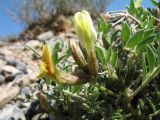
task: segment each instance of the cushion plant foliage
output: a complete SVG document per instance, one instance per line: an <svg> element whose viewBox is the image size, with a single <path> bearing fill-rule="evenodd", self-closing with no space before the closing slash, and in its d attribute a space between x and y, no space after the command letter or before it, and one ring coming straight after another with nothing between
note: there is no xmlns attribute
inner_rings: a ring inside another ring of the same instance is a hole
<svg viewBox="0 0 160 120"><path fill-rule="evenodd" d="M156 8L154 9L145 9L140 6L140 2L135 4L133 0L131 0L130 4L125 11L113 11L102 15L98 20L98 24L95 28L88 12L84 10L77 12L73 18L73 22L78 36L78 41L71 40L67 43L63 41L57 42L54 46L50 46L46 43L44 44L42 58L42 63L40 67L41 73L39 77L41 77L41 81L40 86L43 91L37 94L37 95L43 108L52 116L56 117L56 119L69 120L129 120L127 119L136 120L151 120L160 118L160 75L159 77L160 69L160 38L159 25L160 21L158 12L160 11L159 7L160 3L156 0L152 0L152 1ZM47 85L47 89L43 89L44 85Z"/></svg>

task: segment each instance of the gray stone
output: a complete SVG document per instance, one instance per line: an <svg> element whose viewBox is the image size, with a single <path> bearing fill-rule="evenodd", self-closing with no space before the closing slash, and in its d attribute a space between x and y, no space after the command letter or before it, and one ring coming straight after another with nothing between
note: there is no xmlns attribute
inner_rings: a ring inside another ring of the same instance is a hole
<svg viewBox="0 0 160 120"><path fill-rule="evenodd" d="M0 74L0 84L4 83L5 79L5 77L4 76Z"/></svg>
<svg viewBox="0 0 160 120"><path fill-rule="evenodd" d="M8 58L8 55L5 59L7 62L7 64L12 66L16 67L17 61L14 57L9 56Z"/></svg>
<svg viewBox="0 0 160 120"><path fill-rule="evenodd" d="M27 69L26 65L18 60L17 60L13 57L7 57L6 60L7 61L7 65L13 66L20 70L21 71L25 74L27 74Z"/></svg>
<svg viewBox="0 0 160 120"><path fill-rule="evenodd" d="M1 110L0 111L0 120L25 120L25 116L22 110L15 105L8 105Z"/></svg>
<svg viewBox="0 0 160 120"><path fill-rule="evenodd" d="M13 75L14 75L22 72L16 68L16 67L8 65L4 66L4 68L3 66L2 71L10 74Z"/></svg>
<svg viewBox="0 0 160 120"><path fill-rule="evenodd" d="M5 66L7 62L4 60L0 59L0 69Z"/></svg>
<svg viewBox="0 0 160 120"><path fill-rule="evenodd" d="M20 74L15 77L13 81L17 84L21 86L29 86L33 83L34 83L39 80L37 77L37 72L31 72L33 73L25 74Z"/></svg>
<svg viewBox="0 0 160 120"><path fill-rule="evenodd" d="M50 42L60 41L59 40L65 41L65 39L66 39L64 34L60 34L56 36L55 36L48 41Z"/></svg>
<svg viewBox="0 0 160 120"><path fill-rule="evenodd" d="M29 88L31 87L23 87L21 90L21 92L22 94L27 95L28 93L28 95L32 93L31 89Z"/></svg>
<svg viewBox="0 0 160 120"><path fill-rule="evenodd" d="M74 39L78 39L77 35L76 35L72 33L66 33L65 36L66 38L71 39L71 38Z"/></svg>
<svg viewBox="0 0 160 120"><path fill-rule="evenodd" d="M53 36L53 32L52 31L48 31L48 32L43 33L38 36L37 35L37 39L43 41L44 40L48 40L52 38Z"/></svg>
<svg viewBox="0 0 160 120"><path fill-rule="evenodd" d="M37 40L32 40L28 41L25 45L31 47L32 48L36 48L40 47L41 43Z"/></svg>
<svg viewBox="0 0 160 120"><path fill-rule="evenodd" d="M14 53L11 52L13 51L11 51L7 49L1 49L0 51L0 55L5 56L9 56Z"/></svg>
<svg viewBox="0 0 160 120"><path fill-rule="evenodd" d="M20 74L22 74L22 72L20 70L13 66L7 65L5 66L1 69L1 74L5 76L6 80L6 82L13 81L16 76Z"/></svg>
<svg viewBox="0 0 160 120"><path fill-rule="evenodd" d="M17 68L25 74L29 73L27 72L27 68L25 64L21 62L17 62L16 67Z"/></svg>
<svg viewBox="0 0 160 120"><path fill-rule="evenodd" d="M48 117L49 116L45 113L40 113L38 114L34 116L33 116L32 120L46 120Z"/></svg>

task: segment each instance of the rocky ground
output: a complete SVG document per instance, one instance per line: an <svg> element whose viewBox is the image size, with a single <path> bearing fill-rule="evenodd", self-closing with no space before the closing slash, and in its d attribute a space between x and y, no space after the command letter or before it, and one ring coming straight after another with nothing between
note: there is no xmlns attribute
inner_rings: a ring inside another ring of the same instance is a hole
<svg viewBox="0 0 160 120"><path fill-rule="evenodd" d="M0 42L0 120L47 120L50 118L49 117L45 112L39 105L36 95L39 91L38 86L40 80L36 77L38 73L38 65L40 61L40 57L35 54L32 50L28 49L28 45L29 46L35 49L40 55L42 46L44 40L46 40L53 45L55 41L60 40L72 39L76 39L76 35L70 32L64 32L54 35L52 31L47 31L43 33L42 33L35 37L37 39L33 40L32 39L26 40L18 40L15 42L10 41Z"/></svg>

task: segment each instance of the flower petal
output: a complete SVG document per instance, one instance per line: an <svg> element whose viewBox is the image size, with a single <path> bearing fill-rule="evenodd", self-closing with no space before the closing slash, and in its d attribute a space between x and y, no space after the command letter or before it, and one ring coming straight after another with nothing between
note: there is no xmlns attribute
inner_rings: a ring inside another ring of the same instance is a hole
<svg viewBox="0 0 160 120"><path fill-rule="evenodd" d="M54 74L54 67L55 67L52 61L52 55L48 45L46 44L44 44L43 47L42 58L42 62L45 62L47 64L46 69L47 69L49 73Z"/></svg>

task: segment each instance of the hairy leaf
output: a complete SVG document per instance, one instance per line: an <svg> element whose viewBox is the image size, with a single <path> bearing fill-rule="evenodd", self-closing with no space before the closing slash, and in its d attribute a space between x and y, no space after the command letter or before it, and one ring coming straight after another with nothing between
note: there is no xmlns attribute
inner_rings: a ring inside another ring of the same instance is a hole
<svg viewBox="0 0 160 120"><path fill-rule="evenodd" d="M142 38L143 38L144 30L139 30L141 31L136 32L128 41L126 44L126 45L128 48L132 48L132 49L141 42Z"/></svg>
<svg viewBox="0 0 160 120"><path fill-rule="evenodd" d="M122 26L122 30L121 35L123 42L126 43L130 37L131 33L129 26L127 23L124 23Z"/></svg>
<svg viewBox="0 0 160 120"><path fill-rule="evenodd" d="M147 58L149 66L149 71L152 72L155 66L156 60L155 55L152 49L149 45L146 46L147 54Z"/></svg>

